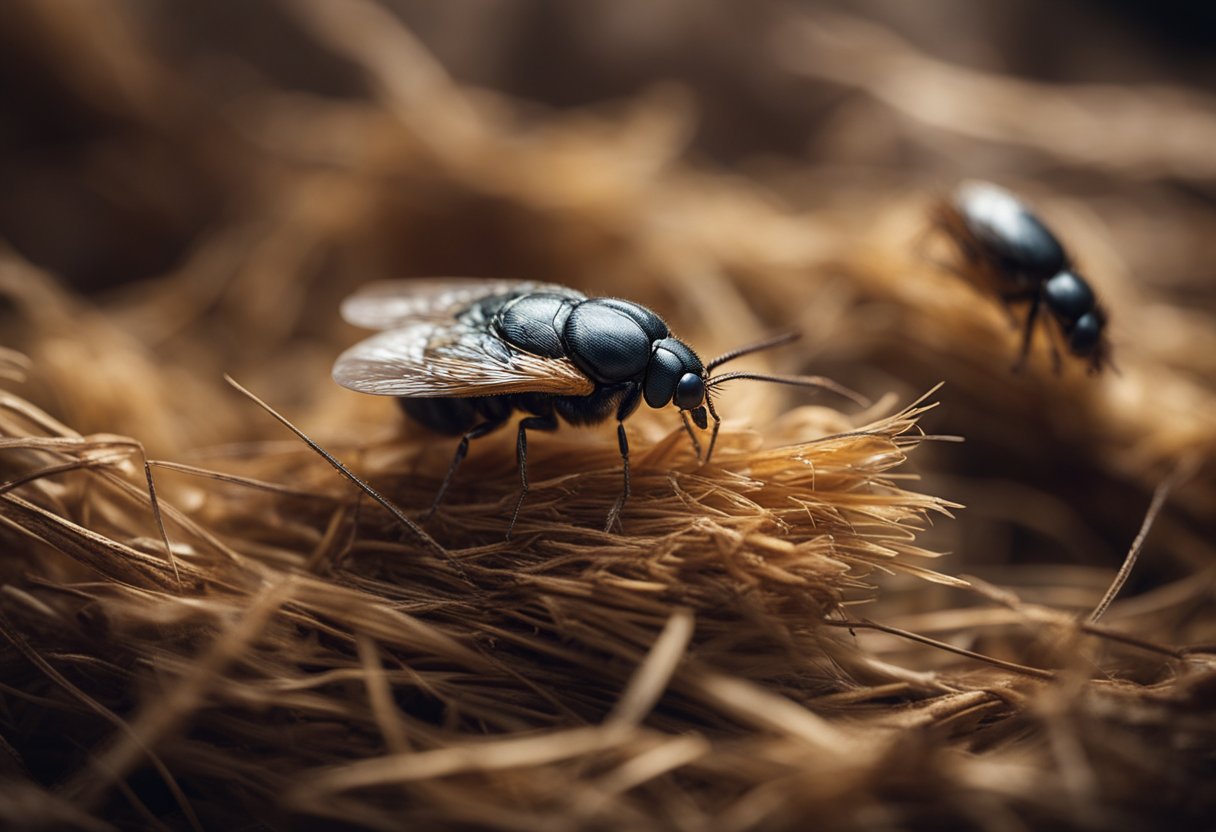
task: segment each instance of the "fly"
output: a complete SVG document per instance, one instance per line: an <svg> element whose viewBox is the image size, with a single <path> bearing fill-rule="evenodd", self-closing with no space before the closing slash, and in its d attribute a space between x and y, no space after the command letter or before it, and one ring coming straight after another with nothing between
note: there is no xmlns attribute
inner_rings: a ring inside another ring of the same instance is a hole
<svg viewBox="0 0 1216 832"><path fill-rule="evenodd" d="M1090 373L1095 373L1111 362L1105 333L1107 315L1086 279L1081 276L1059 240L1035 214L1008 191L984 182L968 182L959 187L951 198L935 206L931 223L952 241L963 259L957 270L965 277L982 282L1010 308L1015 304L1029 303L1019 356L1013 370L1021 370L1029 352L1034 326L1042 309L1052 317L1071 354L1088 361ZM1053 340L1050 345L1057 373L1060 365L1059 353Z"/></svg>
<svg viewBox="0 0 1216 832"><path fill-rule="evenodd" d="M727 381L748 379L828 389L860 402L858 395L825 378L740 372L711 375L712 370L739 357L786 344L798 337L793 332L740 348L705 364L654 312L634 302L612 298L593 298L559 285L532 282L454 278L381 282L369 285L342 303L342 316L353 325L383 331L349 348L336 361L332 376L341 385L359 392L398 397L406 414L430 429L460 437L455 454L430 510L439 506L471 442L500 428L515 414L522 413L517 435L517 459L521 488L508 531L509 537L529 489L526 464L528 431L555 431L560 419L574 425L592 425L615 418L624 474L623 490L608 515L606 530L613 528L630 493L629 450L624 422L642 402L652 408L677 407L699 459L702 449L690 422L705 431L713 421L705 462L711 459L721 423L711 394Z"/></svg>

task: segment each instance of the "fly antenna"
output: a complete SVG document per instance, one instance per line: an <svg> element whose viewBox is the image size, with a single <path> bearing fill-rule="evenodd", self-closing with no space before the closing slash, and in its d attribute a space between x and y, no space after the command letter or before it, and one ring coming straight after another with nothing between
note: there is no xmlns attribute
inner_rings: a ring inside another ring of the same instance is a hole
<svg viewBox="0 0 1216 832"><path fill-rule="evenodd" d="M349 470L346 466L269 405L230 376L225 374L225 381L264 410L287 428L340 473L393 515L395 519L428 547L452 564L466 581L470 581L462 565L457 561L432 537L417 524L406 516L402 510L378 492L372 486Z"/></svg>
<svg viewBox="0 0 1216 832"><path fill-rule="evenodd" d="M793 386L814 387L831 391L863 407L869 407L872 403L864 396L830 379L820 376L789 376L739 371L712 377L706 381L707 391L729 381L748 379Z"/></svg>
<svg viewBox="0 0 1216 832"><path fill-rule="evenodd" d="M802 332L793 330L767 338L764 340L736 348L710 361L706 366L706 371L709 372L721 365L747 355L789 344L801 338Z"/></svg>

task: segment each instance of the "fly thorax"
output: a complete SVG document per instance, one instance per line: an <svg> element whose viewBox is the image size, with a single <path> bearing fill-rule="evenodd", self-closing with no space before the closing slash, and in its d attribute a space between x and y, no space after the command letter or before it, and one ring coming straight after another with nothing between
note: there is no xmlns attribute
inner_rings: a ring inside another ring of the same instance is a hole
<svg viewBox="0 0 1216 832"><path fill-rule="evenodd" d="M655 341L667 336L667 327L660 318L638 304L612 299L593 299L577 304L570 313L563 328L562 337L569 358L593 379L601 383L640 382L647 371Z"/></svg>
<svg viewBox="0 0 1216 832"><path fill-rule="evenodd" d="M1093 291L1085 280L1071 271L1061 271L1045 282L1044 289L1044 298L1047 305L1062 321L1071 326L1094 309L1096 301Z"/></svg>

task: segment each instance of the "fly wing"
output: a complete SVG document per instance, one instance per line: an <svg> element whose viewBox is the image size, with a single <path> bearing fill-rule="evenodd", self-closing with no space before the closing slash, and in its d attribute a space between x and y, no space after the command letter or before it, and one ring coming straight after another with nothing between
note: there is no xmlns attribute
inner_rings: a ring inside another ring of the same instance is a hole
<svg viewBox="0 0 1216 832"><path fill-rule="evenodd" d="M521 352L512 348L494 334L459 322L443 323L420 321L380 333L350 348L339 357L333 369L333 377L342 386L365 393L403 397L468 397L530 392L560 395L588 395L596 389L594 383L566 358L552 359Z"/></svg>
<svg viewBox="0 0 1216 832"><path fill-rule="evenodd" d="M529 281L467 278L437 278L381 281L366 285L341 304L341 316L350 324L368 329L384 330L421 321L449 322L459 313L480 300L497 295L541 292L565 295L579 300L586 297L575 290L555 284Z"/></svg>

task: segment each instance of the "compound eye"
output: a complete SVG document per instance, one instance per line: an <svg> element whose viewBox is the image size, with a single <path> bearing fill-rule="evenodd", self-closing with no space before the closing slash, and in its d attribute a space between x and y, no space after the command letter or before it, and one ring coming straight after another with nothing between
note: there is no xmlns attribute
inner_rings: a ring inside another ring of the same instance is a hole
<svg viewBox="0 0 1216 832"><path fill-rule="evenodd" d="M705 393L704 381L699 375L692 373L685 373L678 382L673 400L678 407L683 410L691 410L701 406Z"/></svg>
<svg viewBox="0 0 1216 832"><path fill-rule="evenodd" d="M1093 352L1101 336L1102 324L1098 317L1091 312L1081 316L1076 323L1069 335L1069 343L1070 349L1075 355L1086 356Z"/></svg>

